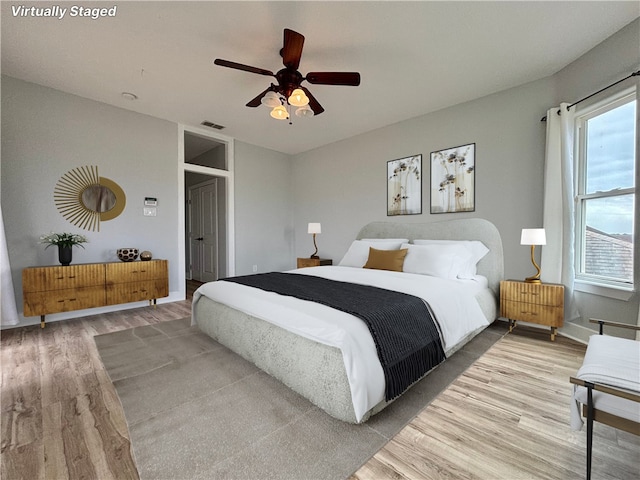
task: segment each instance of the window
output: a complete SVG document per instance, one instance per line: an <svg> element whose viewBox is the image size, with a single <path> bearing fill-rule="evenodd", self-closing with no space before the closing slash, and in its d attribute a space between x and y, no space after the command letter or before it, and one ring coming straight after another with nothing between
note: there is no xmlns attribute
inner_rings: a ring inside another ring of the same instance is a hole
<svg viewBox="0 0 640 480"><path fill-rule="evenodd" d="M576 279L600 285L633 289L633 278L634 252L633 245L635 193L636 97L635 90L620 93L606 101L577 113L576 120L577 159L576 250Z"/></svg>

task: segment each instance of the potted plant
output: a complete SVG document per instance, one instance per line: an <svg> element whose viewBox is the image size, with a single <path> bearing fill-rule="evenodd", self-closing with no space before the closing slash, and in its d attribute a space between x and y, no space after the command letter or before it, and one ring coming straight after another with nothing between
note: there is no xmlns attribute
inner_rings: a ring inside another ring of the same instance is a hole
<svg viewBox="0 0 640 480"><path fill-rule="evenodd" d="M40 236L40 243L46 244L45 249L53 245L58 246L58 257L60 262L63 266L67 266L71 263L72 257L72 248L76 245L84 248L83 244L89 241L84 235L67 233L49 233L51 234Z"/></svg>

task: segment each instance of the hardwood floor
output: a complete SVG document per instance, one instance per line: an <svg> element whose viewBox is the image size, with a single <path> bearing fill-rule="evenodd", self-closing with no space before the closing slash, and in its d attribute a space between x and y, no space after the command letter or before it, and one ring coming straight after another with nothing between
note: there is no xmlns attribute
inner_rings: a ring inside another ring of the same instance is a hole
<svg viewBox="0 0 640 480"><path fill-rule="evenodd" d="M39 325L1 331L0 357L2 374L0 386L1 392L1 461L0 478L4 480L23 479L138 479L138 474L131 452L127 425L115 390L100 361L93 337L100 334L182 318L190 315L191 299L184 301L90 316L50 323L42 330Z"/></svg>
<svg viewBox="0 0 640 480"><path fill-rule="evenodd" d="M413 479L578 479L586 477L586 427L576 433L569 428L571 392L570 376L575 374L582 363L586 347L560 336L553 342L549 341L548 331L519 326L491 349L492 355L485 355L456 380L382 449L352 476L350 480ZM592 479L628 479L640 477L640 438L595 422L594 431Z"/></svg>
<svg viewBox="0 0 640 480"><path fill-rule="evenodd" d="M505 478L584 478L585 432L572 432L568 429L570 386L568 379L581 363L585 348L561 337L554 343L549 342L548 334L520 326L499 345L498 361L481 359L352 476L352 480L442 478L490 479ZM22 479L138 479L138 474L131 453L127 427L118 398L97 354L93 335L181 318L190 315L190 298L185 301L51 323L43 330L37 326L3 330L1 334L1 478L5 480ZM594 443L594 478L634 478L640 464L640 442L637 438L596 423ZM190 296L196 285L190 284L187 289Z"/></svg>

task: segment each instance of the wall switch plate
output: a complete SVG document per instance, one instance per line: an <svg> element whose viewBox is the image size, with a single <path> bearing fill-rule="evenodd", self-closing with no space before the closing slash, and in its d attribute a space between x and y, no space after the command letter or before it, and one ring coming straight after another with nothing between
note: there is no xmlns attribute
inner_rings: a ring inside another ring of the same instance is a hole
<svg viewBox="0 0 640 480"><path fill-rule="evenodd" d="M257 265L253 265L253 268L252 269L254 273L257 272L258 268L257 269Z"/></svg>
<svg viewBox="0 0 640 480"><path fill-rule="evenodd" d="M157 208L155 207L144 207L143 212L145 217L146 216L150 216L154 217L157 216Z"/></svg>

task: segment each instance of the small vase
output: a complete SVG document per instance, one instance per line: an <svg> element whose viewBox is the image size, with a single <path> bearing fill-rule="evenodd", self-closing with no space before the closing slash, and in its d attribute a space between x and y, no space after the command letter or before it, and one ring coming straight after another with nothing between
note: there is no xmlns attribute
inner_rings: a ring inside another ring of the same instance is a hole
<svg viewBox="0 0 640 480"><path fill-rule="evenodd" d="M71 263L72 259L72 246L68 246L58 245L58 255L59 261L63 266L67 266Z"/></svg>

